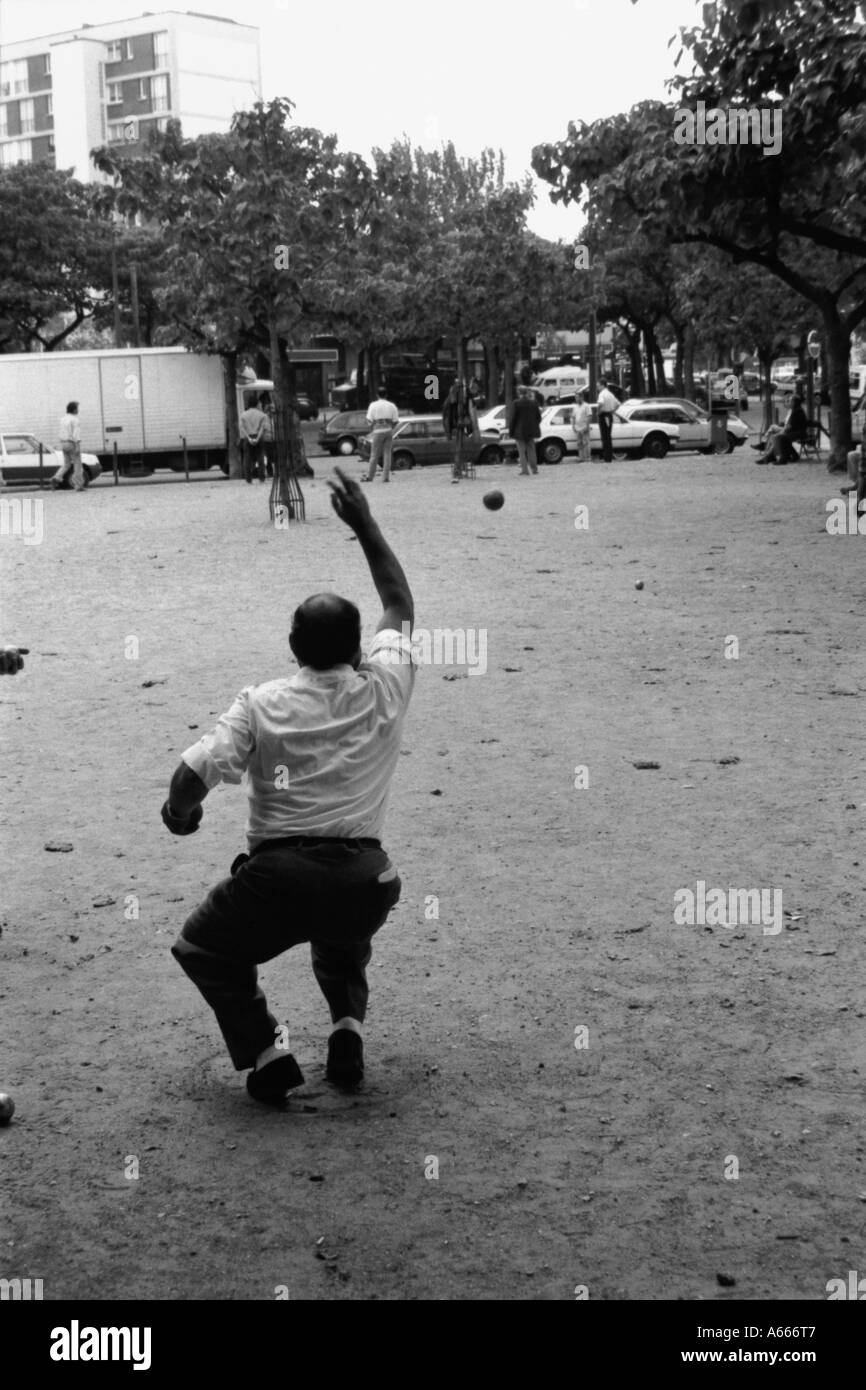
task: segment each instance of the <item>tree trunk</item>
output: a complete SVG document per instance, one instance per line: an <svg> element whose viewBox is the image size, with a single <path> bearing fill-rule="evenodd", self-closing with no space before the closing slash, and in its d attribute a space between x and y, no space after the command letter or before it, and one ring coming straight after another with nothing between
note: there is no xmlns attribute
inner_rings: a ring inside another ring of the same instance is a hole
<svg viewBox="0 0 866 1390"><path fill-rule="evenodd" d="M489 357L488 392L488 407L491 408L500 403L500 397L504 395L503 384L502 362L499 344L495 341L491 346Z"/></svg>
<svg viewBox="0 0 866 1390"><path fill-rule="evenodd" d="M290 472L300 476L308 471L303 438L295 398L295 370L282 343L273 318L269 326L269 336L271 375L274 385L274 402L276 411L282 421L288 448L287 466ZM280 450L278 446L275 451L277 460L276 474L281 465ZM275 436L275 444L279 446L279 438Z"/></svg>
<svg viewBox="0 0 866 1390"><path fill-rule="evenodd" d="M467 379L467 357L466 352L467 338L458 334L456 345L457 377L459 382L465 382Z"/></svg>
<svg viewBox="0 0 866 1390"><path fill-rule="evenodd" d="M655 374L655 365L653 349L654 335L651 326L645 325L643 329L643 336L644 352L646 363L648 394L654 396L658 394L658 389Z"/></svg>
<svg viewBox="0 0 866 1390"><path fill-rule="evenodd" d="M684 331L681 325L674 324L675 340L674 381L674 395L681 398L685 395L684 388L683 368L684 362Z"/></svg>
<svg viewBox="0 0 866 1390"><path fill-rule="evenodd" d="M824 327L827 350L830 403L830 453L827 466L829 472L847 472L847 454L852 449L851 409L849 379L849 362L851 346L850 332L839 316L837 306L833 303L824 306Z"/></svg>
<svg viewBox="0 0 866 1390"><path fill-rule="evenodd" d="M242 479L243 471L239 439L239 428L236 385L238 352L221 353L223 372L225 410L226 416L227 459L230 479Z"/></svg>
<svg viewBox="0 0 866 1390"><path fill-rule="evenodd" d="M758 346L758 355L762 379L762 419L761 432L763 436L772 423L772 367L774 359L774 354L772 346L765 348Z"/></svg>
<svg viewBox="0 0 866 1390"><path fill-rule="evenodd" d="M665 395L669 394L669 389L665 372L665 367L664 358L658 340L653 331L652 340L652 349L655 362L658 390L658 394Z"/></svg>
<svg viewBox="0 0 866 1390"><path fill-rule="evenodd" d="M626 340L626 350L629 358L631 379L629 391L632 396L643 396L647 394L640 349L640 330L633 332L626 326L620 324Z"/></svg>
<svg viewBox="0 0 866 1390"><path fill-rule="evenodd" d="M503 349L502 358L504 377L504 391L506 408L511 406L514 396L514 362L512 348L508 346Z"/></svg>
<svg viewBox="0 0 866 1390"><path fill-rule="evenodd" d="M696 336L693 322L689 321L686 325L684 331L683 354L683 389L685 397L692 402L695 398L694 371L695 340Z"/></svg>

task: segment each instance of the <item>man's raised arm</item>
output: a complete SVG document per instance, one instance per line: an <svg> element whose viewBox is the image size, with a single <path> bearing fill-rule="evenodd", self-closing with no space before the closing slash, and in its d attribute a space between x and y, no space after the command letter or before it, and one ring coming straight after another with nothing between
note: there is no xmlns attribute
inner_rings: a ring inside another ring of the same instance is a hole
<svg viewBox="0 0 866 1390"><path fill-rule="evenodd" d="M414 605L410 588L402 567L371 514L366 495L355 481L336 468L339 483L328 480L332 504L337 514L356 534L364 552L384 610L376 631L387 629L403 630L403 624L408 622L410 630L414 623Z"/></svg>

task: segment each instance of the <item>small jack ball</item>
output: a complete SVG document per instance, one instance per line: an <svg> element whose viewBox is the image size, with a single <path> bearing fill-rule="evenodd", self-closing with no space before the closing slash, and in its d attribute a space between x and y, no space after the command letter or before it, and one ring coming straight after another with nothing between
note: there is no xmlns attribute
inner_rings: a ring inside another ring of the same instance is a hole
<svg viewBox="0 0 866 1390"><path fill-rule="evenodd" d="M0 1093L0 1125L5 1125L9 1123L14 1113L15 1108L15 1104L11 1097L5 1093Z"/></svg>
<svg viewBox="0 0 866 1390"><path fill-rule="evenodd" d="M644 587L644 581L639 580L635 582L635 588L641 591Z"/></svg>
<svg viewBox="0 0 866 1390"><path fill-rule="evenodd" d="M484 495L483 502L486 508L490 510L500 510L504 504L504 496L502 492L498 490L494 490Z"/></svg>

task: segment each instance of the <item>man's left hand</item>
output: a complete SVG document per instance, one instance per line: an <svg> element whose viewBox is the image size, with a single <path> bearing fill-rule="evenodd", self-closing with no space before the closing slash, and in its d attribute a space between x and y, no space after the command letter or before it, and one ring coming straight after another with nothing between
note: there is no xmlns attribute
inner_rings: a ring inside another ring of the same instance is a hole
<svg viewBox="0 0 866 1390"><path fill-rule="evenodd" d="M161 815L163 822L173 835L185 836L196 832L203 817L203 809L201 805L196 806L187 817L179 817L172 814L168 800L166 800L161 809Z"/></svg>

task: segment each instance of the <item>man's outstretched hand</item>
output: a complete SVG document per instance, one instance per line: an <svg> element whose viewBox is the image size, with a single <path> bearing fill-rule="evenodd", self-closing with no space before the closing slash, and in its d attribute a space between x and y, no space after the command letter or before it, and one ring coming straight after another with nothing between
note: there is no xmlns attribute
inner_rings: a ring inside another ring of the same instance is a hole
<svg viewBox="0 0 866 1390"><path fill-rule="evenodd" d="M326 480L331 490L331 503L338 516L352 529L357 532L369 524L372 518L367 498L358 483L349 477L340 468L334 467L339 481Z"/></svg>

